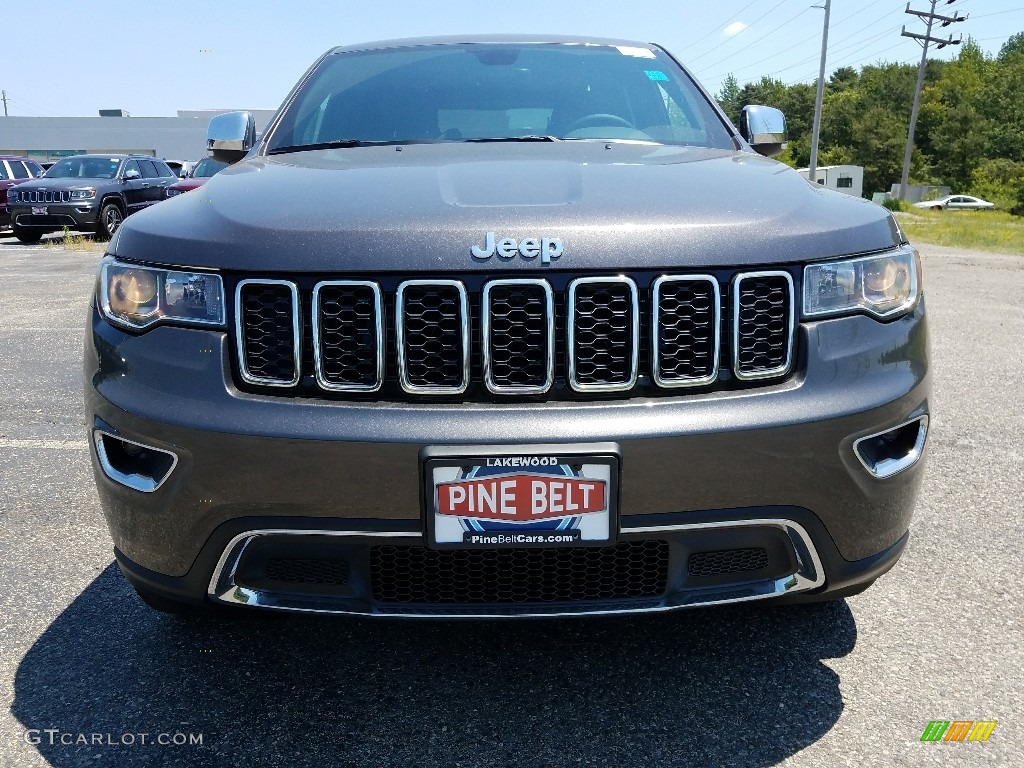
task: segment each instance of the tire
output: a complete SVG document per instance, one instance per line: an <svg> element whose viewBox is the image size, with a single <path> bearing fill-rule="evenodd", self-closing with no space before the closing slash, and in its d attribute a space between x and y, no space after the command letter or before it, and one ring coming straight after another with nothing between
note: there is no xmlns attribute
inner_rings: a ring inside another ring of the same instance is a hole
<svg viewBox="0 0 1024 768"><path fill-rule="evenodd" d="M111 200L112 201L104 201L101 207L96 226L96 234L99 239L104 240L108 240L112 237L123 222L124 218L124 214L119 204Z"/></svg>
<svg viewBox="0 0 1024 768"><path fill-rule="evenodd" d="M12 229L15 237L21 242L27 244L34 244L39 242L44 233L36 230L28 230L12 224Z"/></svg>

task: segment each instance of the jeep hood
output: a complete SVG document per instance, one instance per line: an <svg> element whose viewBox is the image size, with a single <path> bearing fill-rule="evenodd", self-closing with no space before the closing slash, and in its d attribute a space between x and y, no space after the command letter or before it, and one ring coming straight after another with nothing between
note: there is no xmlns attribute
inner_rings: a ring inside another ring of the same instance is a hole
<svg viewBox="0 0 1024 768"><path fill-rule="evenodd" d="M254 272L378 272L645 269L779 264L875 251L896 245L904 239L890 213L873 203L814 186L784 165L748 152L593 141L490 144L450 143L348 148L251 157L217 174L197 192L173 198L127 218L110 250L121 257L151 262ZM500 238L561 238L565 253L550 265L522 258L477 260L470 256L471 245L482 245L488 231Z"/></svg>

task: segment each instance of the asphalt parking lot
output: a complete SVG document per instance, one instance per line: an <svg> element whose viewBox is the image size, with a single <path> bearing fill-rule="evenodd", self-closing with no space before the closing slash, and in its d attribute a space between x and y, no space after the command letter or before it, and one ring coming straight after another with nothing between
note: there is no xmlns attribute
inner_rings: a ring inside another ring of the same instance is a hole
<svg viewBox="0 0 1024 768"><path fill-rule="evenodd" d="M926 479L907 552L896 569L863 594L838 603L784 608L761 604L619 619L478 623L289 619L235 623L167 618L144 607L118 573L92 484L82 415L80 361L86 304L99 254L20 244L0 235L0 520L0 734L0 766L217 766L384 765L448 766L647 765L754 766L1024 765L1024 550L1021 532L1024 488L1024 258L923 246L934 369L934 406ZM921 743L922 730L935 720L998 720L986 743Z"/></svg>

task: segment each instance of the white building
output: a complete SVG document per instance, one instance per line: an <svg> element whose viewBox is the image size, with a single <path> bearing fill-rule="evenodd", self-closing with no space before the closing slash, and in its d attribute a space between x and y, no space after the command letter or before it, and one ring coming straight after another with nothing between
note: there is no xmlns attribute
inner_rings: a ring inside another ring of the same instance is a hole
<svg viewBox="0 0 1024 768"><path fill-rule="evenodd" d="M116 153L127 152L145 154L172 160L195 161L206 155L206 127L213 116L230 110L179 110L176 117L129 117L121 110L101 110L106 116L88 117L54 117L0 116L0 154L25 156L41 162L53 161L66 156L85 153ZM257 132L262 132L276 111L269 109L251 109L255 119Z"/></svg>
<svg viewBox="0 0 1024 768"><path fill-rule="evenodd" d="M860 198L863 193L863 182L864 172L863 167L851 165L830 166L818 167L816 173L816 182L828 188L849 194ZM804 178L809 178L809 168L797 169Z"/></svg>

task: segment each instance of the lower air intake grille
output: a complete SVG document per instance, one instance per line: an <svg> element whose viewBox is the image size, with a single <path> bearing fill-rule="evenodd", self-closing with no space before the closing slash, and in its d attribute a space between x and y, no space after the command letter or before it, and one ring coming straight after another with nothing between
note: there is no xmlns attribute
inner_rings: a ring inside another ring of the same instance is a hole
<svg viewBox="0 0 1024 768"><path fill-rule="evenodd" d="M349 566L347 561L341 560L311 559L269 559L264 570L266 578L273 581L293 583L341 585L347 584L349 577Z"/></svg>
<svg viewBox="0 0 1024 768"><path fill-rule="evenodd" d="M753 379L779 375L788 371L791 361L792 328L794 316L793 284L788 272L766 272L738 274L734 282L734 314L735 332L734 369L739 379Z"/></svg>
<svg viewBox="0 0 1024 768"><path fill-rule="evenodd" d="M754 571L767 568L769 563L767 550L763 548L740 549L694 553L690 555L688 562L688 575L697 577L710 576L748 571Z"/></svg>
<svg viewBox="0 0 1024 768"><path fill-rule="evenodd" d="M666 588L669 548L666 541L646 540L621 542L613 546L600 548L582 547L538 549L470 550L433 550L420 546L378 545L371 549L371 585L374 599L381 602L438 604L481 604L600 600L661 596Z"/></svg>

